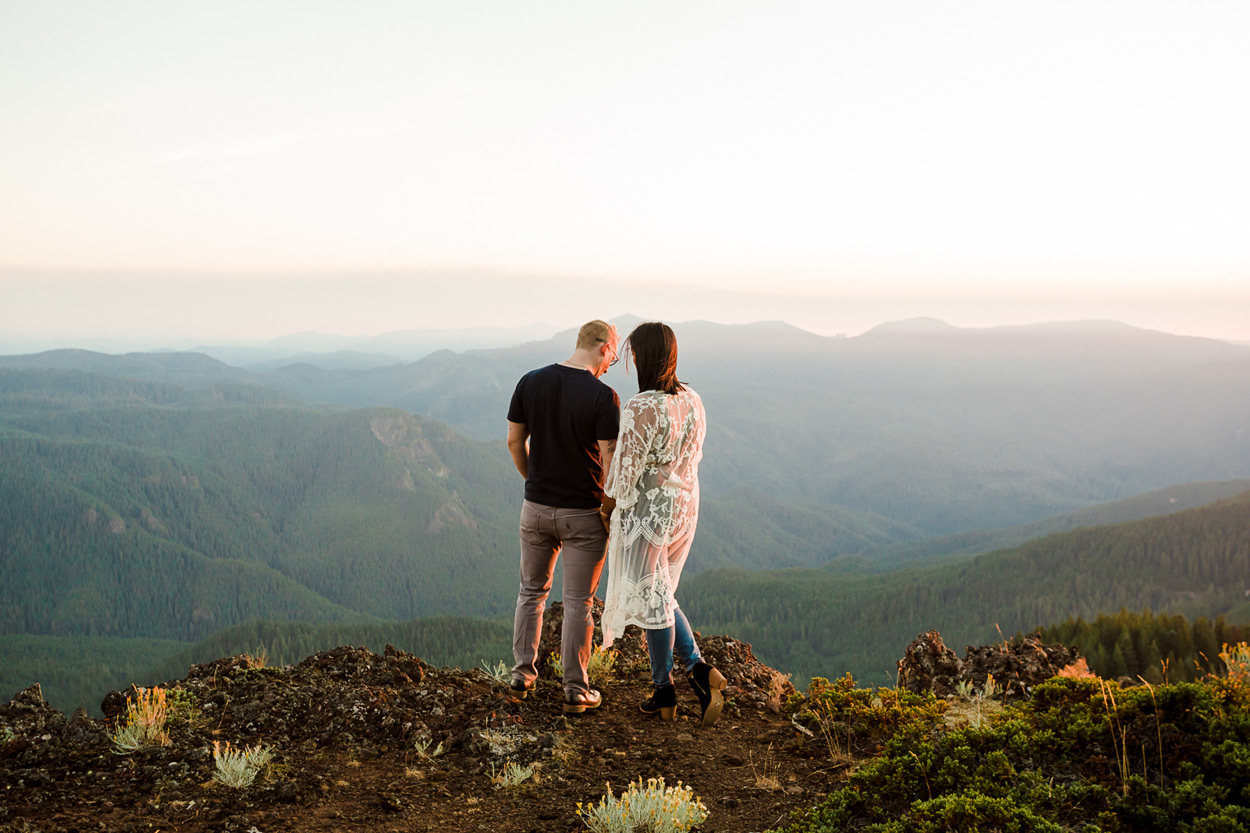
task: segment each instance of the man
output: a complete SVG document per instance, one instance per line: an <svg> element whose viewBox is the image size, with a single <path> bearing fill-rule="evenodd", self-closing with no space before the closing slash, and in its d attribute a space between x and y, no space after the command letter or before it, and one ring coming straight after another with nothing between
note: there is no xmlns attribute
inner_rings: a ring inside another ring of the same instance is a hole
<svg viewBox="0 0 1250 833"><path fill-rule="evenodd" d="M561 643L565 713L579 713L599 707L602 695L589 687L587 673L593 633L591 602L598 585L606 554L607 534L601 512L604 502L603 485L613 454L619 427L619 398L611 387L598 380L617 359L618 336L615 326L596 319L580 328L574 352L566 361L534 370L522 377L513 394L508 413L508 447L518 471L525 479L525 496L520 519L520 584L514 620L514 660L511 689L518 698L525 698L537 678L537 653L545 603L550 591L556 559L563 550L563 597L564 615Z"/></svg>

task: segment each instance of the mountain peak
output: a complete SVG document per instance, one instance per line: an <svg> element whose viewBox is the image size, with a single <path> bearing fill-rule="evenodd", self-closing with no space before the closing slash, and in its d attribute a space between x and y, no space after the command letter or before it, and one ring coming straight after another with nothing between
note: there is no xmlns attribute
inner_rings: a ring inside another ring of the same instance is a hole
<svg viewBox="0 0 1250 833"><path fill-rule="evenodd" d="M883 323L863 333L861 337L896 336L927 336L952 334L961 332L961 328L956 327L938 319L930 317L915 318Z"/></svg>

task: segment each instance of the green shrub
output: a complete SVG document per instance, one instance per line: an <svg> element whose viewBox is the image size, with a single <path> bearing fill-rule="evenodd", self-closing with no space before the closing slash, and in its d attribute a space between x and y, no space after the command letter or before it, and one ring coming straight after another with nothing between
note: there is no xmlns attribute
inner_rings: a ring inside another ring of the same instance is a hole
<svg viewBox="0 0 1250 833"><path fill-rule="evenodd" d="M807 695L795 694L790 697L786 707L795 720L819 732L828 746L832 757L837 757L880 744L900 733L927 730L941 723L947 704L930 693L921 695L894 688L856 688L853 678L848 674L834 682L818 677L812 679Z"/></svg>
<svg viewBox="0 0 1250 833"><path fill-rule="evenodd" d="M1037 686L1031 701L1010 707L981 726L950 730L933 719L940 711L928 704L900 705L901 719L866 724L866 731L892 730L881 754L852 773L846 785L817 807L794 815L786 833L823 833L851 829L882 833L958 831L1016 831L1023 833L1115 831L1123 833L1169 830L1214 832L1250 831L1250 686L1226 677L1200 683L1124 688L1094 680L1056 678ZM833 687L812 685L821 696L841 703L848 714L870 717L861 707L876 695L852 693L844 682ZM796 717L811 706L799 701Z"/></svg>

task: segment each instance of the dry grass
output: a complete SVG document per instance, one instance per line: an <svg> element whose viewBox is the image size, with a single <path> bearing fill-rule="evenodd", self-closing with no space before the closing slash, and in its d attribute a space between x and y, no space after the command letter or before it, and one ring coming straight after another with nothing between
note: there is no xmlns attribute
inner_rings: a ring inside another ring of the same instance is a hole
<svg viewBox="0 0 1250 833"><path fill-rule="evenodd" d="M767 690L766 701L771 709L779 710L785 701L786 697L785 685L791 680L791 674L787 673L784 674L775 670L769 669L772 671Z"/></svg>
<svg viewBox="0 0 1250 833"><path fill-rule="evenodd" d="M590 685L604 686L613 675L619 655L618 651L600 646L593 649L587 665L587 675ZM557 652L552 652L548 661L557 679L562 679L563 672L561 655Z"/></svg>
<svg viewBox="0 0 1250 833"><path fill-rule="evenodd" d="M1086 658L1080 657L1074 662L1060 669L1056 676L1068 678L1087 679L1091 679L1097 676L1089 669Z"/></svg>
<svg viewBox="0 0 1250 833"><path fill-rule="evenodd" d="M581 751L576 742L569 734L556 734L555 742L550 751L551 760L560 767L572 767L580 761Z"/></svg>
<svg viewBox="0 0 1250 833"><path fill-rule="evenodd" d="M1234 645L1226 644L1219 656L1226 668L1229 679L1242 684L1250 684L1250 646L1245 641Z"/></svg>
<svg viewBox="0 0 1250 833"><path fill-rule="evenodd" d="M754 754L750 754L749 763L755 782L753 786L757 789L773 792L782 790L779 765L774 757L772 744L769 745L757 765Z"/></svg>
<svg viewBox="0 0 1250 833"><path fill-rule="evenodd" d="M830 761L836 765L850 765L855 761L852 753L850 730L836 716L832 707L827 701L817 700L813 709L822 738L825 743Z"/></svg>
<svg viewBox="0 0 1250 833"><path fill-rule="evenodd" d="M257 645L253 652L241 654L246 661L247 670L256 670L268 668L269 655L267 647L263 645Z"/></svg>
<svg viewBox="0 0 1250 833"><path fill-rule="evenodd" d="M117 754L126 754L145 748L168 745L170 741L165 729L168 715L165 691L158 687L140 689L136 699L128 703L125 722L109 735Z"/></svg>

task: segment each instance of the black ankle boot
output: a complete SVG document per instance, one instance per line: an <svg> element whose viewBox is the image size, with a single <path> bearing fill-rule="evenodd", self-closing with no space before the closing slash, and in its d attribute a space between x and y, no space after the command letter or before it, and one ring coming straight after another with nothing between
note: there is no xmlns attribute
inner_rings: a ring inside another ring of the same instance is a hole
<svg viewBox="0 0 1250 833"><path fill-rule="evenodd" d="M653 694L640 705L640 710L645 714L649 715L658 713L662 720L669 721L675 719L677 701L675 687L671 684L655 687Z"/></svg>
<svg viewBox="0 0 1250 833"><path fill-rule="evenodd" d="M697 696L701 709L701 726L706 727L712 725L719 718L724 706L722 691L728 685L725 677L714 667L701 661L688 674L689 681Z"/></svg>

